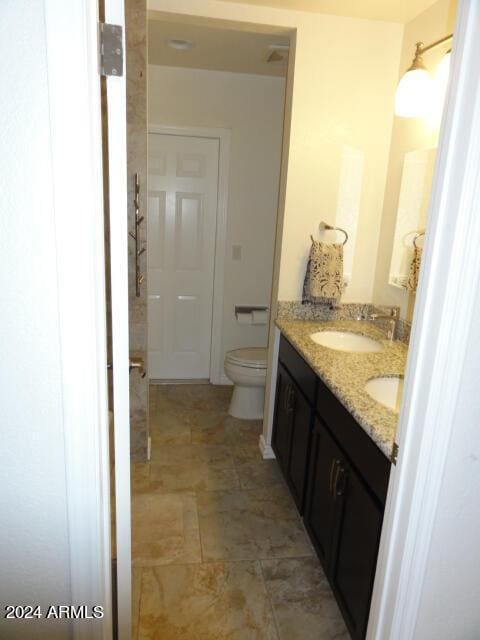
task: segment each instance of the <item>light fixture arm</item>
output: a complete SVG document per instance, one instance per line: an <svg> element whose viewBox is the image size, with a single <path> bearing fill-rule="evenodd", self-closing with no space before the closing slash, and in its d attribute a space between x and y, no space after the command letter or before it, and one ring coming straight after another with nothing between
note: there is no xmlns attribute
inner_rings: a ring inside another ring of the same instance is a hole
<svg viewBox="0 0 480 640"><path fill-rule="evenodd" d="M422 55L426 52L449 41L449 40L453 39L453 33L446 36L426 46L421 42L416 44L417 49L416 50L416 55Z"/></svg>
<svg viewBox="0 0 480 640"><path fill-rule="evenodd" d="M402 117L424 117L426 107L429 103L430 99L430 77L428 71L423 61L423 54L434 48L447 43L454 37L452 33L426 46L420 41L416 43L414 57L410 66L402 77L397 87L395 99L395 115Z"/></svg>

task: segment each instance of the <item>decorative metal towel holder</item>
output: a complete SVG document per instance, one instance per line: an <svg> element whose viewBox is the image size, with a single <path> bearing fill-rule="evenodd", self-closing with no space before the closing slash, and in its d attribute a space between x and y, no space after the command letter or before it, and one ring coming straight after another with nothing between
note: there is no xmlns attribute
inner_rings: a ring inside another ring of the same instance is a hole
<svg viewBox="0 0 480 640"><path fill-rule="evenodd" d="M319 230L321 233L325 231L326 230L338 231L344 234L344 240L342 244L344 245L347 243L348 239L348 234L343 228L331 226L323 221L321 221L319 225ZM314 240L314 239L312 235L310 236L313 244Z"/></svg>
<svg viewBox="0 0 480 640"><path fill-rule="evenodd" d="M139 248L139 229L140 225L144 220L144 216L140 216L140 206L139 199L140 193L139 174L135 172L134 183L134 198L135 220L135 232L130 231L129 234L135 243L135 269L136 297L140 297L140 286L144 280L144 275L140 273L139 257L146 251L146 247Z"/></svg>

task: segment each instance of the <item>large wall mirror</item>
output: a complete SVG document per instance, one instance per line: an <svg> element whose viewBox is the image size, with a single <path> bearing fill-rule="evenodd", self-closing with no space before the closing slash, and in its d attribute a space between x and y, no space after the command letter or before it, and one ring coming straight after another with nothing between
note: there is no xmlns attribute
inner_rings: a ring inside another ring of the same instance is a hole
<svg viewBox="0 0 480 640"><path fill-rule="evenodd" d="M402 289L410 289L409 278L415 256L415 246L422 248L427 218L436 153L436 147L412 151L405 154L397 214L393 248L389 276L389 284Z"/></svg>

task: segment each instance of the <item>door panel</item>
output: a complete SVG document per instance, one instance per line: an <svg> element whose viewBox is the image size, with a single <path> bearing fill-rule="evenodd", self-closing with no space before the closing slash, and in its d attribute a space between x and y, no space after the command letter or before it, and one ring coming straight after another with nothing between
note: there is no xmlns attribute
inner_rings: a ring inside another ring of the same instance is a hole
<svg viewBox="0 0 480 640"><path fill-rule="evenodd" d="M204 258L203 253L203 244L199 241L203 236L204 218L205 214L202 194L177 193L175 224L175 246L174 269L177 271L192 271L197 272L201 271Z"/></svg>
<svg viewBox="0 0 480 640"><path fill-rule="evenodd" d="M148 277L149 295L149 377L156 379L181 379L210 378L210 356L218 180L219 140L213 139L151 133L149 137Z"/></svg>
<svg viewBox="0 0 480 640"><path fill-rule="evenodd" d="M354 638L364 638L369 612L371 595L373 587L382 522L382 510L359 477L351 467L346 467L342 488L338 483L337 499L343 499L343 514L333 570L332 579L347 615Z"/></svg>
<svg viewBox="0 0 480 640"><path fill-rule="evenodd" d="M292 414L290 400L291 391L293 387L293 382L283 366L279 363L277 378L276 403L272 439L272 447L276 455L279 464L284 475L288 475L289 456L290 452L291 430Z"/></svg>
<svg viewBox="0 0 480 640"><path fill-rule="evenodd" d="M294 389L294 408L292 424L292 429L290 453L289 470L288 474L292 493L300 513L303 513L304 499L304 493L307 470L311 431L311 426L312 408L295 384Z"/></svg>
<svg viewBox="0 0 480 640"><path fill-rule="evenodd" d="M166 206L166 192L149 190L148 197L148 206L147 213L149 225L148 232L149 260L149 266L153 269L164 270L164 264L165 254L164 250L165 242L165 228Z"/></svg>
<svg viewBox="0 0 480 640"><path fill-rule="evenodd" d="M337 504L333 497L332 488L338 464L341 460L342 453L321 422L316 417L312 443L308 487L308 492L305 509L305 524L327 574L329 573L329 567L337 523Z"/></svg>

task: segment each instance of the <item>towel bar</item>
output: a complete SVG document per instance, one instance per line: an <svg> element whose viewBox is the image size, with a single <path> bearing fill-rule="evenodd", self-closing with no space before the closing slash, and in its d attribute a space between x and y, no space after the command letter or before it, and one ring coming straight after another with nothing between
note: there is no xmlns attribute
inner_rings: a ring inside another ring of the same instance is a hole
<svg viewBox="0 0 480 640"><path fill-rule="evenodd" d="M341 232L344 236L344 240L342 244L344 245L347 243L348 239L348 234L343 228L331 226L323 221L321 221L319 225L319 229L321 233L322 232L326 230L332 230ZM313 243L314 241L313 236L311 236L311 239Z"/></svg>
<svg viewBox="0 0 480 640"><path fill-rule="evenodd" d="M144 216L140 215L140 203L139 199L140 195L140 189L139 174L135 172L134 181L134 196L135 224L135 232L129 231L129 235L135 241L135 275L136 297L140 297L140 285L144 282L144 277L140 271L139 258L146 250L145 246L141 248L139 246L140 239L139 238L139 226L144 220Z"/></svg>

